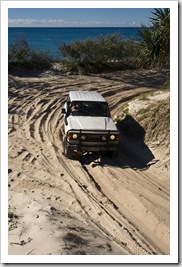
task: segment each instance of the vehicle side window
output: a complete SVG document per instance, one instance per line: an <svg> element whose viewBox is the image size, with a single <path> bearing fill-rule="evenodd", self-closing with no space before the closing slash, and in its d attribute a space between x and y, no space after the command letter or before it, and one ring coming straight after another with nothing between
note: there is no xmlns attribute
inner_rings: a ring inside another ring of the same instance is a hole
<svg viewBox="0 0 182 267"><path fill-rule="evenodd" d="M70 108L69 106L70 112L70 114L73 115L82 115L83 117L84 113L84 110L83 103L81 102L74 101L70 103Z"/></svg>

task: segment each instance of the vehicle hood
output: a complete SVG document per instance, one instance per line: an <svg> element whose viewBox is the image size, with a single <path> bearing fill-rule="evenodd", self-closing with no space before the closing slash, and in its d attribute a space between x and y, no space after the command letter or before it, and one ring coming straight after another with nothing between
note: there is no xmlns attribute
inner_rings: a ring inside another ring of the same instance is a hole
<svg viewBox="0 0 182 267"><path fill-rule="evenodd" d="M69 129L73 129L78 130L82 129L87 130L117 130L116 126L111 118L107 117L99 117L83 116L69 116L67 119L69 127Z"/></svg>

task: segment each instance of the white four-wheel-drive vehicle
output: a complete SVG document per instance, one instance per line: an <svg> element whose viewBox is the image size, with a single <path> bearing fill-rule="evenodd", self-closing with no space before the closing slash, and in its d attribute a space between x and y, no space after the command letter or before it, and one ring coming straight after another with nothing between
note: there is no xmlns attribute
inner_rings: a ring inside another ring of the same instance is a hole
<svg viewBox="0 0 182 267"><path fill-rule="evenodd" d="M90 152L96 151L101 152L103 151L108 152L113 156L117 156L118 152L118 146L120 139L120 134L116 126L111 117L108 105L106 101L102 95L95 91L70 91L62 112L64 115L63 143L65 157L72 158L75 151Z"/></svg>

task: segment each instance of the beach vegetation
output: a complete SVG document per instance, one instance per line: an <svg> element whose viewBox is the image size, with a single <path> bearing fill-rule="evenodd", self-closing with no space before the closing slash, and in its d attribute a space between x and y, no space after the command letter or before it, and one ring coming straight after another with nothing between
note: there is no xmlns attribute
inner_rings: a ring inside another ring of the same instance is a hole
<svg viewBox="0 0 182 267"><path fill-rule="evenodd" d="M16 228L17 228L17 221L18 217L13 211L11 207L8 207L8 231L10 231Z"/></svg>
<svg viewBox="0 0 182 267"><path fill-rule="evenodd" d="M150 26L142 25L142 28L138 32L141 40L137 44L137 51L136 62L139 66L147 68L152 68L156 67L161 68L169 68L170 60L170 9L168 8L162 9L157 7L153 13L152 11L152 17L150 17Z"/></svg>
<svg viewBox="0 0 182 267"><path fill-rule="evenodd" d="M169 91L170 89L170 73L167 73L166 80L164 84L163 89Z"/></svg>
<svg viewBox="0 0 182 267"><path fill-rule="evenodd" d="M105 36L100 35L95 39L91 39L91 38L81 41L76 40L70 44L67 44L63 42L59 45L59 47L62 57L63 64L66 66L69 71L74 71L80 73L95 73L107 70L112 70L131 69L135 68L134 62L135 50L136 45L133 40L124 40L121 35L117 34L113 34Z"/></svg>
<svg viewBox="0 0 182 267"><path fill-rule="evenodd" d="M8 55L8 64L9 68L19 66L34 69L42 69L49 68L52 62L52 58L48 51L38 50L34 49L29 46L27 41L24 36L17 36L14 42L9 46Z"/></svg>
<svg viewBox="0 0 182 267"><path fill-rule="evenodd" d="M169 69L170 61L170 9L168 8L163 9L159 8L155 8L150 18L150 26L143 25L138 31L139 37L137 41L123 39L120 34L113 34L105 36L100 35L95 39L89 39L81 41L75 41L69 44L62 42L59 47L62 57L63 63L69 71L74 71L78 73L99 72L105 71L144 68L150 69L155 68L163 69L164 68Z"/></svg>

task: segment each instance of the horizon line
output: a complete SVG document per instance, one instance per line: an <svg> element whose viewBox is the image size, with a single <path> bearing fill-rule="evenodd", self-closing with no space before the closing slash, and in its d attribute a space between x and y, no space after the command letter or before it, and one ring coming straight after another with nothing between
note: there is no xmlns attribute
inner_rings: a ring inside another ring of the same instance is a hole
<svg viewBox="0 0 182 267"><path fill-rule="evenodd" d="M141 26L8 26L8 28L142 28L142 24Z"/></svg>

